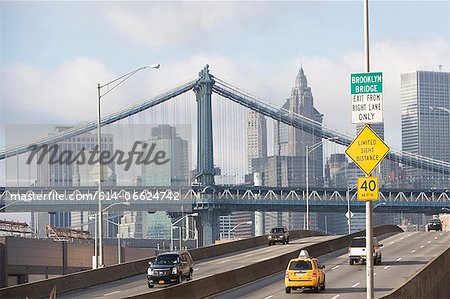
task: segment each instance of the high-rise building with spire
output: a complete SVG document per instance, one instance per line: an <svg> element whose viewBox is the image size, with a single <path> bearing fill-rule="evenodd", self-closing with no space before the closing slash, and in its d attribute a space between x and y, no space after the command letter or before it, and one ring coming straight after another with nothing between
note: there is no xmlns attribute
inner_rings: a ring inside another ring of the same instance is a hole
<svg viewBox="0 0 450 299"><path fill-rule="evenodd" d="M318 144L322 141L322 137L304 131L279 122L274 125L274 156L257 160L255 164L258 168L258 171L264 174L262 180L264 186L281 187L304 187L306 184L306 166L307 146ZM297 114L308 118L317 124L322 124L323 120L323 116L314 106L314 101L311 88L308 84L306 76L302 67L301 67L295 79L294 87L292 88L290 96L280 110L280 114ZM323 168L323 149L320 144L318 147L308 155L309 169L308 174L310 187L322 187L324 182ZM279 212L281 213L266 213L266 230L272 225L286 225L292 228L301 228L305 226L303 213ZM317 214L311 212L310 217L312 229L317 226ZM270 220L272 224L267 223Z"/></svg>
<svg viewBox="0 0 450 299"><path fill-rule="evenodd" d="M289 156L306 157L306 147L318 143L322 140L321 136L317 136L279 122L275 124L274 133L274 154L280 156ZM289 113L296 114L306 117L317 123L322 124L323 120L323 116L314 106L314 102L311 88L308 84L306 76L302 67L301 67L296 77L294 86L291 91L291 97L287 99L285 103L280 110L280 113L289 114ZM323 154L322 145L318 148L309 154L309 181L312 186L323 186ZM306 184L306 177L304 177L300 180ZM306 173L305 169L302 169L302 173Z"/></svg>

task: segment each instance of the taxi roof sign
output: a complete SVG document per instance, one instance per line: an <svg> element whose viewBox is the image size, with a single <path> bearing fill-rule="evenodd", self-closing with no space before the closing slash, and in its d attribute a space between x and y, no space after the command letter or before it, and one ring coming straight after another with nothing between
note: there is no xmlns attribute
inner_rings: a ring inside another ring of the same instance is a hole
<svg viewBox="0 0 450 299"><path fill-rule="evenodd" d="M308 251L303 249L304 250L301 250L299 254L299 258L309 258L310 256L309 257L309 253Z"/></svg>
<svg viewBox="0 0 450 299"><path fill-rule="evenodd" d="M370 127L371 126L366 125L346 150L346 154L352 159L365 174L369 176L375 168L382 160L386 156L390 149L384 142Z"/></svg>

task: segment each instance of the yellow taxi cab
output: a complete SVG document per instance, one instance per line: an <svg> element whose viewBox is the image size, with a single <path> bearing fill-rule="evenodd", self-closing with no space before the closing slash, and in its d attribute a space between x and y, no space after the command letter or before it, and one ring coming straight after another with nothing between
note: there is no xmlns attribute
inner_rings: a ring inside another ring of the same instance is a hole
<svg viewBox="0 0 450 299"><path fill-rule="evenodd" d="M302 289L311 289L317 292L325 290L325 274L324 270L325 266L320 265L319 261L315 258L310 257L306 250L302 250L298 258L291 259L287 267L285 275L285 292L290 294L291 290Z"/></svg>

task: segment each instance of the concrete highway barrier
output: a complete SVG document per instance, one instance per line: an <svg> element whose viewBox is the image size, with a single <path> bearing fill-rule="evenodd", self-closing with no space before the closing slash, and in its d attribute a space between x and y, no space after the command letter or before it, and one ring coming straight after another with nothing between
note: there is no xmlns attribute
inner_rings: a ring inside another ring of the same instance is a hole
<svg viewBox="0 0 450 299"><path fill-rule="evenodd" d="M149 261L153 261L154 257L150 257L144 259L128 262L99 269L83 271L58 277L35 282L27 283L0 289L0 298L47 298L54 288L56 288L56 294L60 294L90 287L122 279L129 277L146 273ZM190 250L192 257L196 261L256 247L267 244L267 236L261 236L253 238L245 239L236 241L208 246ZM293 239L304 237L323 235L322 233L311 231L296 230L290 232L290 238Z"/></svg>
<svg viewBox="0 0 450 299"><path fill-rule="evenodd" d="M403 285L382 298L387 299L416 298L450 298L450 246L440 255L432 260L423 268L413 276Z"/></svg>
<svg viewBox="0 0 450 299"><path fill-rule="evenodd" d="M297 249L277 257L257 262L253 264L210 276L198 279L151 292L135 296L127 298L169 299L180 298L204 298L239 286L284 270L290 259L297 257L301 249ZM316 244L303 247L313 256L319 256L348 246L353 237L364 235L365 231L360 232L326 241ZM397 226L389 225L374 227L374 235L376 236L388 233L393 233L404 232Z"/></svg>

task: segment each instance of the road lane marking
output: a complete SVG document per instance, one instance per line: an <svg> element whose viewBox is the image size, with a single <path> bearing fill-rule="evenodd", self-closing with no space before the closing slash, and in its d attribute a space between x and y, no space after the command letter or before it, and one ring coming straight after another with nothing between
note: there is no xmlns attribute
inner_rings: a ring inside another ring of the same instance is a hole
<svg viewBox="0 0 450 299"><path fill-rule="evenodd" d="M432 242L430 241L426 242L429 244Z"/></svg>
<svg viewBox="0 0 450 299"><path fill-rule="evenodd" d="M437 236L433 238L435 239L439 238L437 237Z"/></svg>
<svg viewBox="0 0 450 299"><path fill-rule="evenodd" d="M198 268L195 268L192 270L197 271L198 271Z"/></svg>
<svg viewBox="0 0 450 299"><path fill-rule="evenodd" d="M421 245L420 248L423 248L424 246L425 245Z"/></svg>
<svg viewBox="0 0 450 299"><path fill-rule="evenodd" d="M330 269L333 270L339 268L339 265L335 266Z"/></svg>
<svg viewBox="0 0 450 299"><path fill-rule="evenodd" d="M442 234L444 233L440 233L440 236L444 235Z"/></svg>
<svg viewBox="0 0 450 299"><path fill-rule="evenodd" d="M219 262L221 264L229 261L229 259L226 259Z"/></svg>
<svg viewBox="0 0 450 299"><path fill-rule="evenodd" d="M354 288L360 284L361 283L357 283L353 285L352 288Z"/></svg>
<svg viewBox="0 0 450 299"><path fill-rule="evenodd" d="M335 299L341 296L339 295L337 295L333 297L330 299Z"/></svg>
<svg viewBox="0 0 450 299"><path fill-rule="evenodd" d="M390 268L390 265L386 266L383 268L386 269Z"/></svg>
<svg viewBox="0 0 450 299"><path fill-rule="evenodd" d="M417 250L412 250L411 253L413 253Z"/></svg>
<svg viewBox="0 0 450 299"><path fill-rule="evenodd" d="M121 291L119 290L117 291L116 291L104 294L104 296L106 296L118 293Z"/></svg>
<svg viewBox="0 0 450 299"><path fill-rule="evenodd" d="M403 258L400 257L395 261L399 261Z"/></svg>
<svg viewBox="0 0 450 299"><path fill-rule="evenodd" d="M273 295L269 295L269 296L262 298L264 299L268 299L273 297Z"/></svg>
<svg viewBox="0 0 450 299"><path fill-rule="evenodd" d="M389 243L391 244L390 245L394 244L396 242L393 241Z"/></svg>

